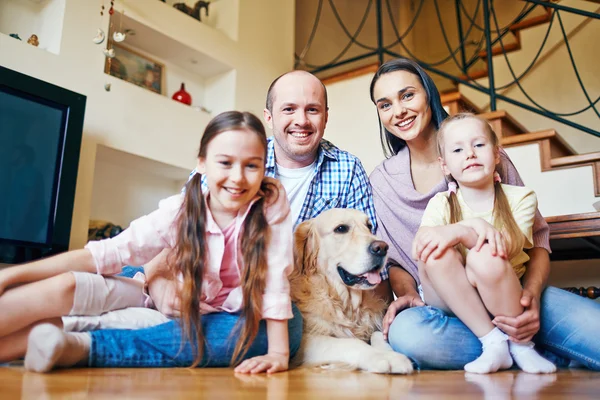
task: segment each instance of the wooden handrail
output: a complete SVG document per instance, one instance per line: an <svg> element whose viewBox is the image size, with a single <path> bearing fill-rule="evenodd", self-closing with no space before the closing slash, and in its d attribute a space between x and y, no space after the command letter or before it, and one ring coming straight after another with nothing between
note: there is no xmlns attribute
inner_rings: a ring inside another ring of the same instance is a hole
<svg viewBox="0 0 600 400"><path fill-rule="evenodd" d="M536 142L541 140L554 138L556 135L556 131L553 129L544 130L535 132L525 133L517 135L502 138L501 141L502 146L507 147L533 142Z"/></svg>
<svg viewBox="0 0 600 400"><path fill-rule="evenodd" d="M324 85L328 85L337 82L353 78L370 73L375 73L379 67L379 63L369 64L369 65L357 68L330 76L321 80Z"/></svg>
<svg viewBox="0 0 600 400"><path fill-rule="evenodd" d="M545 218L549 226L550 232L550 239L562 239L582 237L600 236L600 212L593 212L587 213L565 215L548 217Z"/></svg>
<svg viewBox="0 0 600 400"><path fill-rule="evenodd" d="M600 152L595 152L593 153L579 154L575 155L556 158L551 160L551 167L562 167L592 163L600 161Z"/></svg>

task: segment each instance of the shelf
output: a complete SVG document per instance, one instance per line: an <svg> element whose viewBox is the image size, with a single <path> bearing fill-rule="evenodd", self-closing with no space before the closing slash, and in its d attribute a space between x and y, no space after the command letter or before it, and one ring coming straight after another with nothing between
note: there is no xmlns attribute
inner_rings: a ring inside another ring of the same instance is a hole
<svg viewBox="0 0 600 400"><path fill-rule="evenodd" d="M210 114L200 111L114 77L106 76L106 82L111 84L110 92L102 91L95 101L102 105L105 118L88 121L88 134L95 137L95 142L117 150L189 171L194 166L196 154L204 128L211 118ZM140 110L156 110L146 113ZM138 110L134 115L132 109Z"/></svg>
<svg viewBox="0 0 600 400"><path fill-rule="evenodd" d="M2 0L0 3L0 32L8 35L16 32L25 44L32 34L37 35L39 43L38 48L57 55L60 54L60 50L63 28L66 0Z"/></svg>
<svg viewBox="0 0 600 400"><path fill-rule="evenodd" d="M234 108L235 88L235 72L230 65L185 44L129 16L126 8L125 15L117 10L112 17L111 29L108 33L108 38L112 37L114 31L124 32L130 29L134 34L129 33L124 41L114 45L121 46L148 59L164 65L163 95L170 97L180 89L181 83L185 83L187 92L192 95L192 106L198 108L203 107L214 115L228 109ZM155 2L169 12L174 13L175 21L181 18L185 20L190 19L192 23L200 24L199 22L177 10L169 7L157 0Z"/></svg>
<svg viewBox="0 0 600 400"><path fill-rule="evenodd" d="M126 13L115 12L113 16L113 29L122 31L131 30L135 31L135 35L128 35L123 44L133 47L147 53L151 54L160 59L167 60L171 63L176 65L203 78L209 78L231 70L231 66L186 45L132 18ZM185 14L181 17L187 17Z"/></svg>
<svg viewBox="0 0 600 400"><path fill-rule="evenodd" d="M182 56L192 55L200 58L205 56L217 64L221 64L230 69L234 68L238 54L238 43L222 31L200 22L163 2L158 0L128 0L124 2L118 1L115 6L115 14L124 14L125 18L123 29L126 29L125 24L126 18L139 24L138 28L143 29L144 34L135 34L144 38L136 46L158 56L164 56L164 58L176 60L180 51ZM183 65L189 62L189 57L182 57ZM237 25L237 20L226 22ZM205 70L210 71L211 67L210 62ZM154 32L145 31L145 27ZM234 9L238 8L236 0ZM176 46L172 51L170 46ZM203 59L198 59L199 64ZM151 35L145 38L146 34Z"/></svg>
<svg viewBox="0 0 600 400"><path fill-rule="evenodd" d="M191 170L151 160L98 144L96 151L96 161L94 171L94 181L90 219L106 220L126 228L132 221L157 209L159 201L175 194L179 193Z"/></svg>
<svg viewBox="0 0 600 400"><path fill-rule="evenodd" d="M234 41L238 41L239 0L209 0L210 2L208 16L206 15L205 10L201 10L201 21L193 20L222 32ZM174 4L183 2L193 9L197 1L193 0L184 1L182 0L167 0L163 2L172 7ZM194 17L188 16L190 18Z"/></svg>

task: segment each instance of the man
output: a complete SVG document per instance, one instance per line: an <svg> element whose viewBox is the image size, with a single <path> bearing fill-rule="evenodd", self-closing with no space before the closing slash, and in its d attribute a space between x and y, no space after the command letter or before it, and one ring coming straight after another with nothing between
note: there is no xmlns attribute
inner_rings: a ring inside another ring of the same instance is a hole
<svg viewBox="0 0 600 400"><path fill-rule="evenodd" d="M375 231L376 221L370 184L362 165L356 157L337 148L323 138L328 116L327 94L325 87L319 79L306 71L294 71L278 77L271 85L268 91L264 118L268 127L272 129L273 136L268 139L268 152L266 166L266 175L278 178L286 189L296 224L315 217L324 211L333 208L355 208L367 214Z"/></svg>

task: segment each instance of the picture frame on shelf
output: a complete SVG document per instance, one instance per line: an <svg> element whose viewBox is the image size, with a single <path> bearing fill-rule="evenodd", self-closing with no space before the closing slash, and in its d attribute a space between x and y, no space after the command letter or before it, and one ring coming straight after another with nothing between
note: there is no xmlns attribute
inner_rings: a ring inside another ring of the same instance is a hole
<svg viewBox="0 0 600 400"><path fill-rule="evenodd" d="M149 90L159 94L165 94L165 68L163 64L152 59L130 48L114 42L110 42L109 46L114 49L115 54L114 58L106 58L105 63L105 73Z"/></svg>

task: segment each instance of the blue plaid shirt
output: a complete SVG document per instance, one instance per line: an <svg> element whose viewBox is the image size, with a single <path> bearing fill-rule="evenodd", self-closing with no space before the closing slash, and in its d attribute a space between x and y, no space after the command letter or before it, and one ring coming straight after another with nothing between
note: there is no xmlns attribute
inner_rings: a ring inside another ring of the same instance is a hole
<svg viewBox="0 0 600 400"><path fill-rule="evenodd" d="M316 217L324 211L335 208L351 208L363 211L368 217L375 233L377 224L371 186L367 175L359 159L350 153L340 150L327 140L321 139L316 165L316 171L305 199L297 221L295 221L295 226L306 220ZM277 178L273 135L267 139L266 176ZM388 279L387 270L385 267L381 274L382 279ZM204 175L202 179L203 188L207 189ZM193 176L195 169L189 176Z"/></svg>

